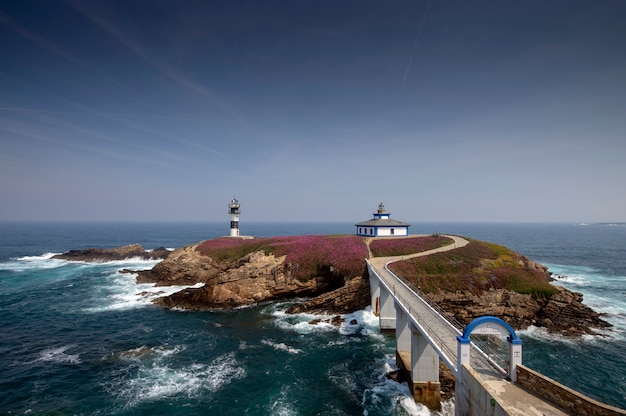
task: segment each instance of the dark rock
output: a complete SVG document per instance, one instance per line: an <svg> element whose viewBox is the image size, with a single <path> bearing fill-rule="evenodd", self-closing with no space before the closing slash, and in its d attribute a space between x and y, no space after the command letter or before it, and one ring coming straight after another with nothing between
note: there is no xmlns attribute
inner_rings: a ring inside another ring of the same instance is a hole
<svg viewBox="0 0 626 416"><path fill-rule="evenodd" d="M156 299L154 303L160 306L195 310L231 308L260 302L313 296L312 299L290 309L291 313L307 312L312 313L348 313L362 309L369 304L369 286L366 276L344 281L343 276L329 275L320 276L303 281L293 278L291 265L285 263L285 256L277 257L271 254L267 255L261 251L251 253L231 263L218 263L209 257L204 255L194 245L175 250L166 260L157 264L151 270L138 272L137 281L141 283L151 282L160 285L192 285L204 282L204 287L186 289L163 298Z"/></svg>
<svg viewBox="0 0 626 416"><path fill-rule="evenodd" d="M314 298L291 307L285 312L290 314L301 313L339 313L343 314L350 313L363 309L370 305L369 281L364 272L364 275L347 281L343 286L334 290L320 295Z"/></svg>
<svg viewBox="0 0 626 416"><path fill-rule="evenodd" d="M311 298L288 309L286 313L344 314L364 309L370 304L369 281L365 267L362 276L349 279L333 274L319 276L303 281L292 276L292 265L285 263L286 256L279 257L259 251L248 254L233 262L217 262L197 250L197 245L188 246L169 252L163 248L147 253L139 244L112 249L92 249L71 251L61 258L98 261L146 255L150 256L167 254L167 258L154 266L151 270L137 271L137 281L141 283L155 283L162 286L171 285L191 286L203 282L203 287L186 289L165 297L156 299L154 303L163 307L188 309L192 310L225 309L267 301L307 297ZM500 317L516 329L524 329L531 325L542 326L550 332L572 336L595 333L594 329L607 328L611 326L601 316L582 303L582 295L557 286L556 291L550 296L523 294L496 288L479 291L469 289L456 292L440 292L430 296L447 314L465 325L480 316L489 315ZM548 275L546 267L521 256L522 266Z"/></svg>
<svg viewBox="0 0 626 416"><path fill-rule="evenodd" d="M310 321L309 322L310 325L316 325L320 323L327 323L338 327L342 325L345 321L346 320L342 317L338 315L337 315L330 318L317 318Z"/></svg>
<svg viewBox="0 0 626 416"><path fill-rule="evenodd" d="M71 250L65 253L53 256L54 259L60 259L72 261L97 262L103 262L120 260L124 260L132 258L138 258L148 260L166 259L170 253L167 249L161 247L151 251L146 251L140 244L133 244L116 248L109 248L105 249L99 248L91 248L79 250Z"/></svg>
<svg viewBox="0 0 626 416"><path fill-rule="evenodd" d="M582 303L583 299L582 294L570 291L562 287L556 286L557 291L549 297L522 294L502 289L494 289L478 294L468 292L441 292L428 296L445 311L453 315L461 324L466 325L478 317L488 315L499 317L516 329L525 329L532 325L544 327L551 333L560 333L567 336L578 336L584 334L595 334L594 329L602 329L610 327L609 323L600 318L599 314Z"/></svg>

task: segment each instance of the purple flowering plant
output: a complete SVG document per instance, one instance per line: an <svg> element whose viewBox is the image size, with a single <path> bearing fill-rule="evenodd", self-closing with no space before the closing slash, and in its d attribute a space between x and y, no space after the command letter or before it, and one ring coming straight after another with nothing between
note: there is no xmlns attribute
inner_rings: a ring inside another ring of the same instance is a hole
<svg viewBox="0 0 626 416"><path fill-rule="evenodd" d="M218 262L227 261L234 261L246 255L256 251L262 251L266 254L273 254L277 256L286 256L285 262L292 265L294 276L302 280L325 274L336 274L351 278L362 274L365 266L364 259L369 256L363 237L344 235L309 235L307 236L287 236L268 238L243 239L229 238L220 238L206 241L198 245L197 250Z"/></svg>

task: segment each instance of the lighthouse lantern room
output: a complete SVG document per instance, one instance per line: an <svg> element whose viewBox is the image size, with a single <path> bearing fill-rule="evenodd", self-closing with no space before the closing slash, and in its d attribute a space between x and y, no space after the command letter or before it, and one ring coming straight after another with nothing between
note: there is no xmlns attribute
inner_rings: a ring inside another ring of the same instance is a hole
<svg viewBox="0 0 626 416"><path fill-rule="evenodd" d="M240 210L239 212L240 205L237 199L233 198L229 204L230 224L230 237L239 237L239 218Z"/></svg>

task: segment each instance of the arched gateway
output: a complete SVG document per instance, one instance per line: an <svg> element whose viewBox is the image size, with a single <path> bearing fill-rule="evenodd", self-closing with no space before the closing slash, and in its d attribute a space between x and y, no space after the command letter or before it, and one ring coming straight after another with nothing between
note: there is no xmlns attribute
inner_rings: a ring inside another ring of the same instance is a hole
<svg viewBox="0 0 626 416"><path fill-rule="evenodd" d="M484 316L475 319L467 325L462 335L457 336L458 346L458 361L459 375L463 364L470 364L470 337L472 334L487 335L502 335L507 336L508 346L508 373L509 377L512 382L516 382L516 369L518 364L522 364L522 341L517 335L512 327L500 318L489 316Z"/></svg>

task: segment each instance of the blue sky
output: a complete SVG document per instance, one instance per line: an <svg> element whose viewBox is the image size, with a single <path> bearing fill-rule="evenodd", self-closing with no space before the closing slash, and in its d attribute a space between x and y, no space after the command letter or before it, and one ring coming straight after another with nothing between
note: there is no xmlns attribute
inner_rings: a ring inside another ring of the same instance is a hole
<svg viewBox="0 0 626 416"><path fill-rule="evenodd" d="M0 220L226 220L227 203L235 195L242 205L242 221L360 221L368 219L382 200L395 219L410 221L550 221L583 222L626 221L626 2L622 1L364 1L32 1L0 1Z"/></svg>

